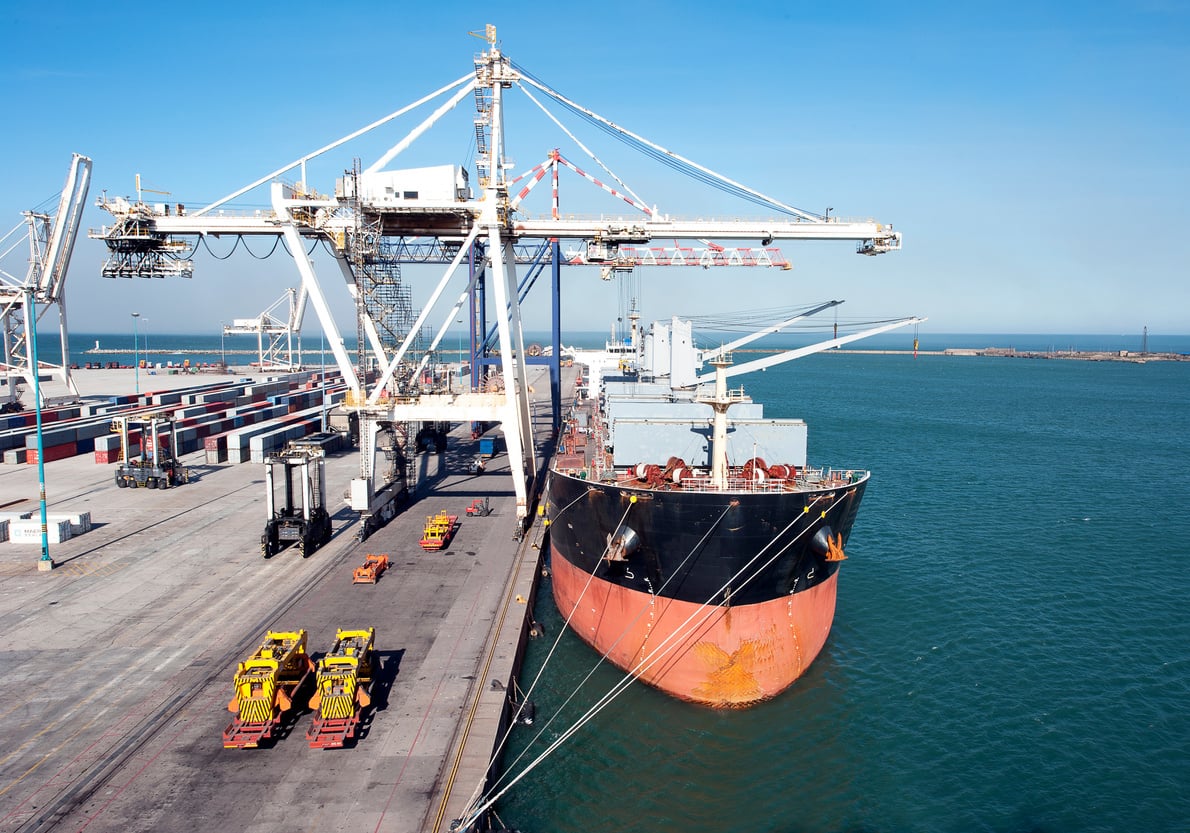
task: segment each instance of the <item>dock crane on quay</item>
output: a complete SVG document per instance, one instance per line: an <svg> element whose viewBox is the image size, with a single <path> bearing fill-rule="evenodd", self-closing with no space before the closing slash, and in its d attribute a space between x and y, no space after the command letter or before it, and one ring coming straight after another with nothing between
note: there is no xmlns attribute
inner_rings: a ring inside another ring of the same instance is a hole
<svg viewBox="0 0 1190 833"><path fill-rule="evenodd" d="M350 504L360 515L360 538L392 517L414 474L412 443L421 422L485 422L501 424L514 485L519 535L528 516L537 463L531 430L528 364L549 365L556 427L560 426L560 306L562 265L599 267L605 276L647 264L789 267L775 241L856 241L859 254L874 255L901 248L901 234L874 220L848 221L807 212L772 199L659 146L568 99L514 63L500 49L494 26L482 33L487 45L466 74L412 103L263 176L204 207L156 205L103 195L98 204L113 215L112 224L90 232L109 248L101 274L111 278L190 276L197 251L214 239L271 238L291 256L348 389L344 408L359 415L360 469L350 488ZM570 162L559 150L546 151L544 161L519 176L512 176L505 122L511 113L506 93L516 88L600 166L601 162L546 108L541 99L684 173L780 215L776 220L686 220L668 215L643 200L608 169L598 178ZM474 102L474 171L455 164L390 170L389 165L466 98ZM307 181L307 167L317 159L434 101L442 102L374 162L343 165L328 194L315 191ZM452 323L465 316L469 333L468 353L473 371L470 389L459 392L437 386L427 370ZM358 316L358 351L351 357L335 322L311 252L320 247L332 259ZM539 277L548 272L552 304L552 352L529 358L522 331L522 303ZM560 211L558 174L563 167L620 202L622 214L583 218ZM401 269L413 264L444 266L438 279L419 288L420 311L414 308L411 281ZM233 200L268 184L272 211L237 212L230 209ZM549 176L553 201L548 214L530 215L523 204Z"/></svg>
<svg viewBox="0 0 1190 833"><path fill-rule="evenodd" d="M52 215L32 210L24 212L25 220L0 240L1 246L22 226L26 226L26 234L0 253L0 259L12 252L25 239L28 243L28 267L24 279L18 279L0 267L0 336L3 342L3 354L0 358L0 381L5 387L0 399L0 411L21 410L17 388L22 384L32 389L36 374L47 371L64 385L72 396L78 397L78 390L70 374L69 345L65 293L65 282L89 188L92 162L90 158L76 153L72 158L56 212ZM38 370L33 368L33 354L28 348L28 334L36 331L36 324L53 307L57 307L62 365L52 365L40 360ZM47 396L42 388L42 405Z"/></svg>
<svg viewBox="0 0 1190 833"><path fill-rule="evenodd" d="M301 369L301 346L300 333L307 297L305 287L288 289L278 300L254 318L234 319L232 323L223 325L222 335L255 335L257 339L259 369L263 372L293 372ZM285 320L279 318L279 312L283 307L287 310ZM295 357L295 337L297 345Z"/></svg>

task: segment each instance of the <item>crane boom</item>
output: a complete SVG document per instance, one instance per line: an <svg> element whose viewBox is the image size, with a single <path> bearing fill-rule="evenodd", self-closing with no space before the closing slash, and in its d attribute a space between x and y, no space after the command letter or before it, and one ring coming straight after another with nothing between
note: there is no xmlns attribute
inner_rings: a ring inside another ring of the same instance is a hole
<svg viewBox="0 0 1190 833"><path fill-rule="evenodd" d="M59 299L81 222L81 216L88 194L92 162L90 158L74 153L48 242L37 288L43 301L53 303Z"/></svg>

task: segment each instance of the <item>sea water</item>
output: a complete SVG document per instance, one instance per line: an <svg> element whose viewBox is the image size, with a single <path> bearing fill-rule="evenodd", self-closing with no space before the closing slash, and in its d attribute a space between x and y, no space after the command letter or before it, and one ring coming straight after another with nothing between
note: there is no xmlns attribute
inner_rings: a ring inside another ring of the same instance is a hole
<svg viewBox="0 0 1190 833"><path fill-rule="evenodd" d="M526 833L666 831L1188 831L1190 821L1190 364L1162 362L1140 364L1041 359L826 354L746 377L745 388L775 417L803 417L809 423L811 463L873 470L840 574L835 625L826 646L807 674L778 698L745 711L719 712L678 702L642 685L631 686L567 740L564 734L622 677L583 644L563 630L546 581L534 611L547 635L532 642L522 683L527 689L552 651L535 689L536 721L512 733L501 788L557 739L563 744L507 790L497 806L501 821Z"/></svg>

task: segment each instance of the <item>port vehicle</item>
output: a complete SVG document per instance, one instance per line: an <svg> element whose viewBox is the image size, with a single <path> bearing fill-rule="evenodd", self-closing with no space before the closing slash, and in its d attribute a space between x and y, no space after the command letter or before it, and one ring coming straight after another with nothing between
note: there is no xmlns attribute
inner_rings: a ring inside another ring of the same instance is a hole
<svg viewBox="0 0 1190 833"><path fill-rule="evenodd" d="M169 488L188 482L189 472L176 457L177 439L177 425L172 416L158 413L148 413L114 417L111 430L120 433L121 447L120 461L115 474L116 485L121 488Z"/></svg>
<svg viewBox="0 0 1190 833"><path fill-rule="evenodd" d="M267 518L261 540L261 553L267 559L287 547L294 546L304 559L329 541L332 534L331 518L326 508L325 453L320 446L295 441L287 445L282 451L267 458L265 462L266 512Z"/></svg>

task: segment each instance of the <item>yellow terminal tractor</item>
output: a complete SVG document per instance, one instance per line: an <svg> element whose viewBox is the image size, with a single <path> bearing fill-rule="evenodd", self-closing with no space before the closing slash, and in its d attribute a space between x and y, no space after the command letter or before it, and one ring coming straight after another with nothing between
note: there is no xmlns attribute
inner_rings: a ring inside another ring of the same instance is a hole
<svg viewBox="0 0 1190 833"><path fill-rule="evenodd" d="M313 669L313 664L306 651L307 631L301 630L294 632L268 632L260 647L246 660L238 664L234 682L234 696L226 708L236 716L223 733L224 748L253 748L272 737L273 732L293 705L294 696Z"/></svg>
<svg viewBox="0 0 1190 833"><path fill-rule="evenodd" d="M312 725L305 735L311 748L342 748L346 742L355 738L363 712L372 702L370 688L373 679L374 651L374 627L366 630L338 630L336 640L330 652L317 663L316 689L308 704L314 713Z"/></svg>

